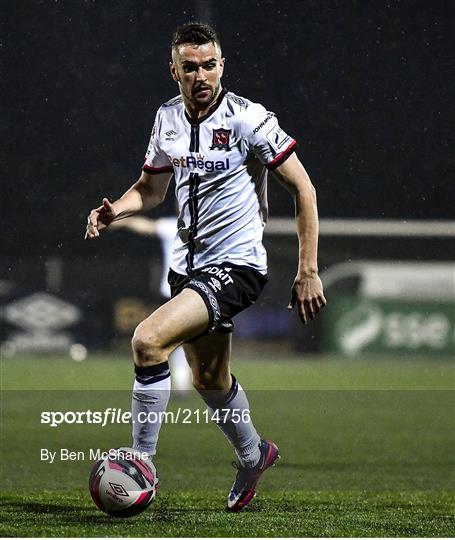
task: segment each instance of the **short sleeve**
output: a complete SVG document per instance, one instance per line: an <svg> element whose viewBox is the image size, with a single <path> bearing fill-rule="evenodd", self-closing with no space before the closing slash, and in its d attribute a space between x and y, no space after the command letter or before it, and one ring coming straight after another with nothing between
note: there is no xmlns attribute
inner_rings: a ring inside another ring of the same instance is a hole
<svg viewBox="0 0 455 540"><path fill-rule="evenodd" d="M250 149L265 166L269 169L274 169L283 163L296 149L296 142L293 138L280 128L277 118L273 112L269 112L261 105L257 104L253 104L245 111L244 128L244 134Z"/></svg>
<svg viewBox="0 0 455 540"><path fill-rule="evenodd" d="M167 155L161 150L160 145L162 122L160 110L158 110L152 130L148 147L146 152L144 165L143 165L142 170L150 174L156 174L166 172L173 172L173 168Z"/></svg>

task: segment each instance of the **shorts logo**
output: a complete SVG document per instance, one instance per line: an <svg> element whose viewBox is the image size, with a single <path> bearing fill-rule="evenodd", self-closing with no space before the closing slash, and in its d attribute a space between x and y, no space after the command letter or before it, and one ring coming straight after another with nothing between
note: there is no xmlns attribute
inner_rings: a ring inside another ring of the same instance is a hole
<svg viewBox="0 0 455 540"><path fill-rule="evenodd" d="M220 149L220 150L224 149L229 151L230 149L229 142L230 138L231 130L227 130L222 128L218 129L213 129L213 134L211 150L216 149Z"/></svg>
<svg viewBox="0 0 455 540"><path fill-rule="evenodd" d="M202 269L202 272L212 274L210 275L216 276L220 280L226 285L228 285L235 282L233 280L228 274L228 271L225 267L223 273L223 269L216 266L212 266L214 267L209 267ZM213 287L211 283L209 284ZM211 279L213 280L213 276Z"/></svg>
<svg viewBox="0 0 455 540"><path fill-rule="evenodd" d="M213 277L211 277L209 283L209 284L213 289L215 292L221 290L221 285L219 280L218 280Z"/></svg>

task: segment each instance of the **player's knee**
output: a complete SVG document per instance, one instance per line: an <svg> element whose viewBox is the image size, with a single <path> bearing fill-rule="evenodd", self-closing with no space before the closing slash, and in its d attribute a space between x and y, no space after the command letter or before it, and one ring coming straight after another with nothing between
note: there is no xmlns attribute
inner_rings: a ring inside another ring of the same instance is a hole
<svg viewBox="0 0 455 540"><path fill-rule="evenodd" d="M162 342L157 334L151 330L146 330L139 325L135 331L132 340L132 347L134 355L134 360L136 365L141 366L162 363L168 359L168 354Z"/></svg>
<svg viewBox="0 0 455 540"><path fill-rule="evenodd" d="M199 371L196 373L193 372L193 385L195 389L199 392L208 391L215 391L219 390L224 391L225 387L224 381L220 378L208 371Z"/></svg>

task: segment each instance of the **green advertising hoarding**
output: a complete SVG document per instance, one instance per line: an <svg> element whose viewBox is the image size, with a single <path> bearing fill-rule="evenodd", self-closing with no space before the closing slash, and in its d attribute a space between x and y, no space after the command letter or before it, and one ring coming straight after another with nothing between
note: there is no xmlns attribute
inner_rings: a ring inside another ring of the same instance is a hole
<svg viewBox="0 0 455 540"><path fill-rule="evenodd" d="M455 356L455 301L449 301L369 298L336 294L332 296L324 314L324 341L328 349L335 352L354 356L360 353L409 353L436 356Z"/></svg>

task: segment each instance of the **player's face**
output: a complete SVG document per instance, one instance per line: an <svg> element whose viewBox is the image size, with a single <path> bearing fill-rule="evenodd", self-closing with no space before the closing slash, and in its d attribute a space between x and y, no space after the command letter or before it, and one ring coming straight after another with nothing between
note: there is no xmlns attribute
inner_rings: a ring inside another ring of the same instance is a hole
<svg viewBox="0 0 455 540"><path fill-rule="evenodd" d="M219 48L214 43L209 43L201 45L187 44L179 46L177 50L173 52L173 61L170 65L171 73L175 81L179 83L180 90L183 96L197 109L206 109L217 97L221 88L221 79L224 67L224 60L221 56Z"/></svg>

